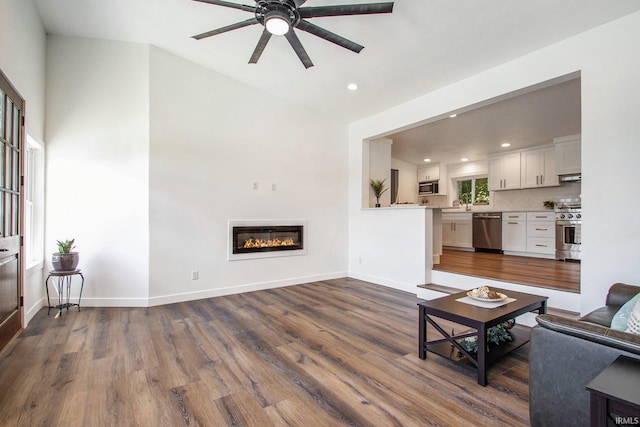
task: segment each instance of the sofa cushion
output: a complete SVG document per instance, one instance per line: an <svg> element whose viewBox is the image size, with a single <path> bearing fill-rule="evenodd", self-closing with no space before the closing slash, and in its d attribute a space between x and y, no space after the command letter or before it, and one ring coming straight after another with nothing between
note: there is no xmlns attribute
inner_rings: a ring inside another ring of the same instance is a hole
<svg viewBox="0 0 640 427"><path fill-rule="evenodd" d="M536 317L536 320L539 325L545 328L577 337L618 349L640 355L640 335L614 330L600 325L547 314L541 314Z"/></svg>
<svg viewBox="0 0 640 427"><path fill-rule="evenodd" d="M612 320L619 311L619 307L615 306L604 306L593 311L578 320L592 323L606 327L610 327L612 324ZM631 309L630 307L624 319L624 327L617 330L622 330L626 329L626 320Z"/></svg>
<svg viewBox="0 0 640 427"><path fill-rule="evenodd" d="M636 335L640 335L640 299L638 299L635 304L629 316L626 332L628 332Z"/></svg>
<svg viewBox="0 0 640 427"><path fill-rule="evenodd" d="M640 298L640 292L632 298L619 308L612 318L610 326L613 329L621 331L625 331L627 328L627 323L631 312L636 303Z"/></svg>

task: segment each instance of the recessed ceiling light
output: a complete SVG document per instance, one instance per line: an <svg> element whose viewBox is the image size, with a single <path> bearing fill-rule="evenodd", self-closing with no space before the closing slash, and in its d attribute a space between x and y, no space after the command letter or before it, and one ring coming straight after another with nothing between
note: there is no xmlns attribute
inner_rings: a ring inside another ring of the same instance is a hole
<svg viewBox="0 0 640 427"><path fill-rule="evenodd" d="M431 162L431 159L430 158L426 158L425 157L424 162Z"/></svg>
<svg viewBox="0 0 640 427"><path fill-rule="evenodd" d="M464 157L460 159L462 162L467 162L469 159L465 157Z"/></svg>
<svg viewBox="0 0 640 427"><path fill-rule="evenodd" d="M506 148L506 147L510 147L511 144L509 143L503 143L502 142L501 147Z"/></svg>
<svg viewBox="0 0 640 427"><path fill-rule="evenodd" d="M355 83L349 83L347 87L349 90L354 91L358 89L358 85Z"/></svg>
<svg viewBox="0 0 640 427"><path fill-rule="evenodd" d="M457 117L457 114L454 113L454 114L449 115L449 118L453 118Z"/></svg>

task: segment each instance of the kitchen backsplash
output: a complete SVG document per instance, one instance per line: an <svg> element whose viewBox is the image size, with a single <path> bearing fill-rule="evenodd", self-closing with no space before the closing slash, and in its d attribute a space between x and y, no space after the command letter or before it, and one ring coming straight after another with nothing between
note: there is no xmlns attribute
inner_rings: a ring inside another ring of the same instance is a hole
<svg viewBox="0 0 640 427"><path fill-rule="evenodd" d="M497 191L491 192L492 204L492 209L503 210L519 210L517 209L529 210L544 209L543 202L547 200L554 200L565 199L569 198L574 199L581 197L581 183L569 183L564 184L559 187L552 187L529 189L506 191Z"/></svg>

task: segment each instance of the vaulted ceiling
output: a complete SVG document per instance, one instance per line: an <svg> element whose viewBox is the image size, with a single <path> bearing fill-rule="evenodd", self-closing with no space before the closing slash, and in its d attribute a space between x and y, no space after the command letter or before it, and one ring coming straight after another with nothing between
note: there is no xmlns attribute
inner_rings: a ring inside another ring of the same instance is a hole
<svg viewBox="0 0 640 427"><path fill-rule="evenodd" d="M336 120L355 121L466 77L521 56L640 9L640 2L633 0L604 1L600 0L396 0L393 14L313 18L311 22L365 46L363 51L357 54L300 30L297 34L316 66L306 70L283 37L273 37L257 65L247 63L263 30L259 24L196 41L190 36L251 18L251 14L244 11L188 0L35 0L47 33L151 44L296 104L333 114ZM303 6L377 2L373 0L308 0ZM360 88L353 93L345 88L349 82L356 82ZM255 2L244 0L245 4L253 6Z"/></svg>

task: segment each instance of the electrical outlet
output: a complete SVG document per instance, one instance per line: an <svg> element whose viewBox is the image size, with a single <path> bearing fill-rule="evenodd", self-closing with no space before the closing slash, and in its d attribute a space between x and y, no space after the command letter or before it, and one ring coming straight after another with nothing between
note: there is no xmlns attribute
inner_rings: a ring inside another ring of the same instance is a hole
<svg viewBox="0 0 640 427"><path fill-rule="evenodd" d="M272 191L276 191L276 184L274 183L272 183L271 189Z"/></svg>
<svg viewBox="0 0 640 427"><path fill-rule="evenodd" d="M199 278L199 271L195 270L191 272L191 279L194 280L198 280Z"/></svg>
<svg viewBox="0 0 640 427"><path fill-rule="evenodd" d="M252 186L253 190L258 190L258 182L253 182Z"/></svg>

